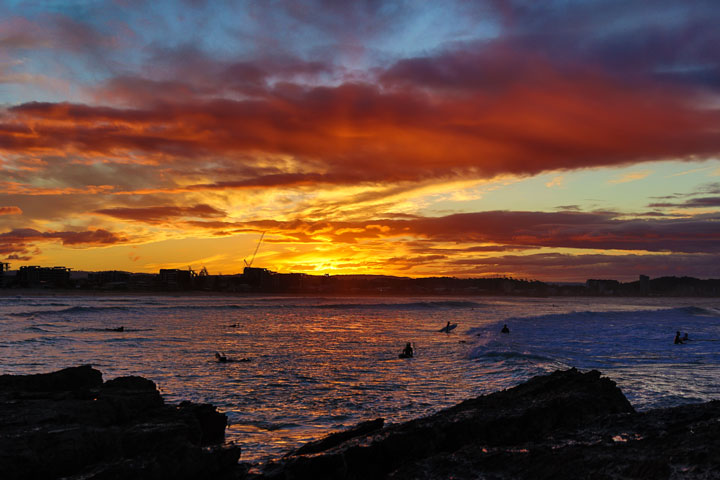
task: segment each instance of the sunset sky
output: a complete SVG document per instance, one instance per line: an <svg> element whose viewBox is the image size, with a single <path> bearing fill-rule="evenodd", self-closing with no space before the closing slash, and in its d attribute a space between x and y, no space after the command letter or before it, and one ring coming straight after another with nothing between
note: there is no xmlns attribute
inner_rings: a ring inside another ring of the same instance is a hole
<svg viewBox="0 0 720 480"><path fill-rule="evenodd" d="M499 276L565 281L593 278L637 279L638 274L720 278L720 4L716 1L371 1L75 1L0 1L0 258L14 269L24 265L62 265L80 270L155 272L160 268L207 268L210 273L239 273L265 231L254 265L280 272L478 277Z"/></svg>

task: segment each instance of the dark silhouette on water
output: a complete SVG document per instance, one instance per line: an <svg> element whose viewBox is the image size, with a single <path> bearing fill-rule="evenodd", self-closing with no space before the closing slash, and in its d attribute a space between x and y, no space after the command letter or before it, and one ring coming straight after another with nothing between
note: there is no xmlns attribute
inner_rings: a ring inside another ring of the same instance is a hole
<svg viewBox="0 0 720 480"><path fill-rule="evenodd" d="M124 332L124 326L120 326L118 327L105 329L108 331L120 332Z"/></svg>
<svg viewBox="0 0 720 480"><path fill-rule="evenodd" d="M507 325L508 324L504 324L504 325L501 330L501 333L508 334L510 333L509 329Z"/></svg>
<svg viewBox="0 0 720 480"><path fill-rule="evenodd" d="M680 336L680 331L677 331L674 340L674 344L682 344L684 343Z"/></svg>
<svg viewBox="0 0 720 480"><path fill-rule="evenodd" d="M399 358L412 358L414 353L412 348L411 343L408 342L402 352L402 353L399 354Z"/></svg>
<svg viewBox="0 0 720 480"><path fill-rule="evenodd" d="M689 341L689 337L687 332L685 332L682 338L683 343Z"/></svg>
<svg viewBox="0 0 720 480"><path fill-rule="evenodd" d="M446 326L442 327L439 331L441 332L448 333L455 329L457 327L457 323L453 324L452 323L448 321Z"/></svg>
<svg viewBox="0 0 720 480"><path fill-rule="evenodd" d="M252 360L249 358L245 357L238 359L234 359L229 357L225 355L220 352L216 352L215 354L216 360L219 363L240 362L249 362Z"/></svg>

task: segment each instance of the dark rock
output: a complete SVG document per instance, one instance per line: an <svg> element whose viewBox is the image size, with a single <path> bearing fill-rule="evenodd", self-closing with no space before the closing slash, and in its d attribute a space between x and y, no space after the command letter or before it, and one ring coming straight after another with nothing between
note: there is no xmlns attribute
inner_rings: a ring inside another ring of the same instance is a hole
<svg viewBox="0 0 720 480"><path fill-rule="evenodd" d="M45 392L68 391L96 388L102 384L102 373L94 369L89 365L66 368L58 371L46 374L24 375L0 375L0 391L18 390L28 392Z"/></svg>
<svg viewBox="0 0 720 480"><path fill-rule="evenodd" d="M267 479L475 479L609 479L720 478L720 402L637 413L613 382L594 371L582 373L573 369L535 378L514 388L470 400L427 417L365 433L351 435L346 438L333 434L325 445L323 441L312 443L324 448L301 448L266 466L260 477Z"/></svg>
<svg viewBox="0 0 720 480"><path fill-rule="evenodd" d="M123 377L103 383L101 373L87 365L43 375L13 376L3 375L0 380L0 478L5 479L51 479L60 477L91 479L184 479L237 477L240 448L231 446L202 447L209 443L223 441L226 417L210 405L198 405L183 401L182 406L165 405L154 383L141 377Z"/></svg>
<svg viewBox="0 0 720 480"><path fill-rule="evenodd" d="M227 425L227 415L218 412L215 406L208 404L196 404L185 401L180 404L179 408L180 412L188 415L196 421L202 435L199 440L201 445L208 445L222 442L224 439L225 429Z"/></svg>
<svg viewBox="0 0 720 480"><path fill-rule="evenodd" d="M355 437L366 435L378 430L382 428L384 424L384 418L379 418L374 420L363 422L349 429L331 434L318 441L307 443L287 456L313 454L325 451Z"/></svg>

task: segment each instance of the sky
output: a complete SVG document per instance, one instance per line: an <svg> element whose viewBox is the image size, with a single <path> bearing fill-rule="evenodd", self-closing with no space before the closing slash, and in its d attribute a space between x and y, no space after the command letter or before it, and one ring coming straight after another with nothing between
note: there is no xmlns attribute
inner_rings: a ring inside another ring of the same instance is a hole
<svg viewBox="0 0 720 480"><path fill-rule="evenodd" d="M206 268L212 274L240 273L246 262L278 272L522 278L550 281L583 281L589 278L637 279L639 274L720 278L720 5L716 1L526 0L450 1L334 1L328 0L202 1L0 1L0 260L15 269L23 265L66 266L76 270L154 272L161 268Z"/></svg>

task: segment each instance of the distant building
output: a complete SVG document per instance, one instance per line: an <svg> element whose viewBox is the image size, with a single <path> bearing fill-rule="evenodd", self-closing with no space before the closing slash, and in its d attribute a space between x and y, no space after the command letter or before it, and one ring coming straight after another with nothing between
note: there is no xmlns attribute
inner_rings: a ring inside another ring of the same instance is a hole
<svg viewBox="0 0 720 480"><path fill-rule="evenodd" d="M8 263L4 263L0 262L0 287L4 287L5 285L9 283L9 279L10 277L4 272L9 272L10 268L10 264Z"/></svg>
<svg viewBox="0 0 720 480"><path fill-rule="evenodd" d="M273 278L274 273L265 268L261 268L245 267L243 271L243 281L253 289L267 289L273 286Z"/></svg>
<svg viewBox="0 0 720 480"><path fill-rule="evenodd" d="M598 295L612 295L618 293L620 286L620 282L616 280L594 279L588 279L586 282L586 286L588 293Z"/></svg>
<svg viewBox="0 0 720 480"><path fill-rule="evenodd" d="M127 289L131 278L131 273L123 271L111 270L113 271L108 271L92 272L88 274L87 281L87 285L93 288L114 289Z"/></svg>
<svg viewBox="0 0 720 480"><path fill-rule="evenodd" d="M70 287L70 273L72 269L60 266L51 267L29 266L21 266L17 273L17 282L20 286L40 288L47 287Z"/></svg>
<svg viewBox="0 0 720 480"><path fill-rule="evenodd" d="M160 287L166 289L189 289L192 285L192 280L194 272L192 270L170 269L160 269L159 271L158 280Z"/></svg>

